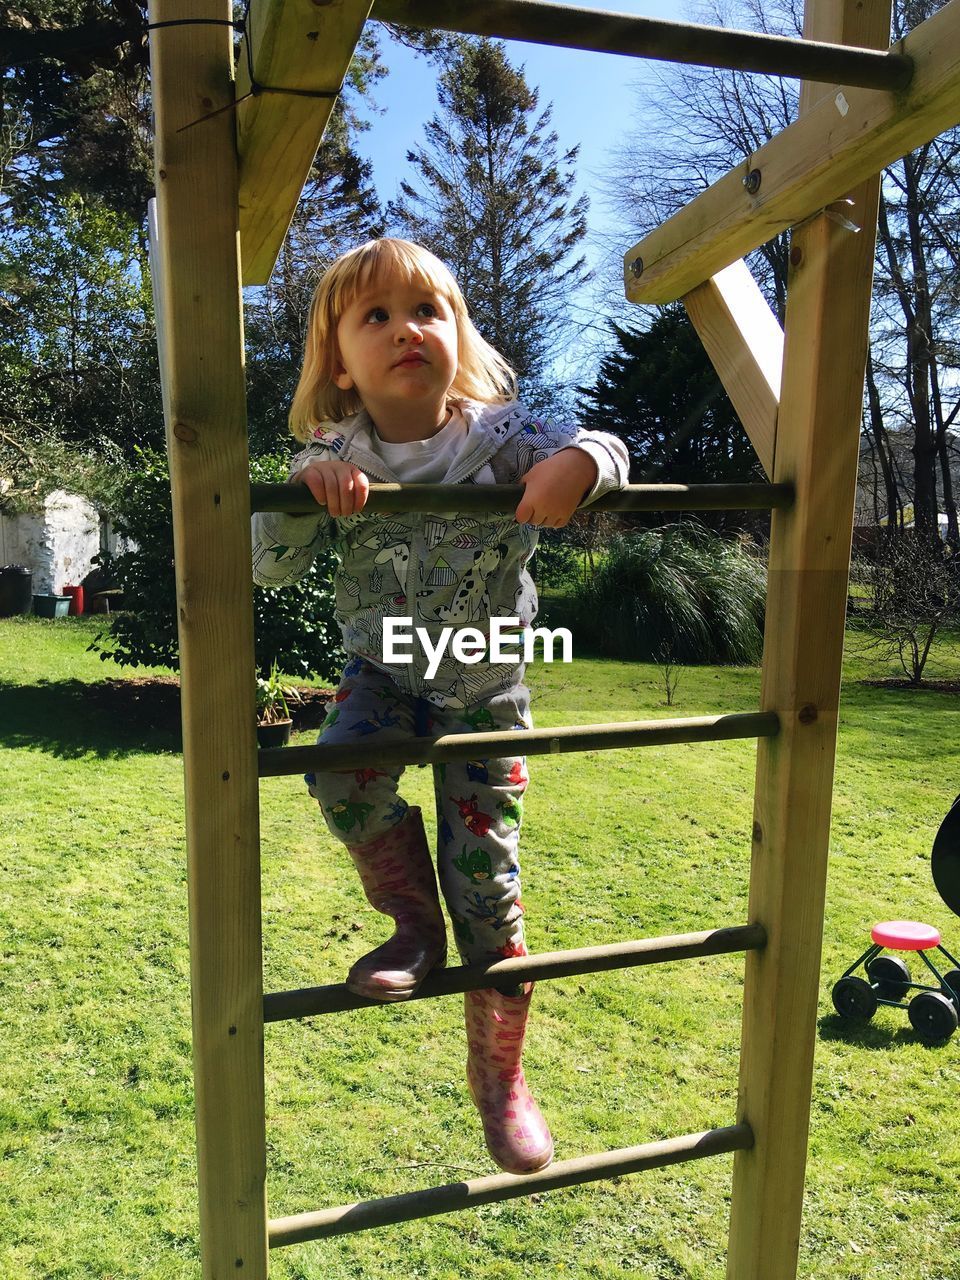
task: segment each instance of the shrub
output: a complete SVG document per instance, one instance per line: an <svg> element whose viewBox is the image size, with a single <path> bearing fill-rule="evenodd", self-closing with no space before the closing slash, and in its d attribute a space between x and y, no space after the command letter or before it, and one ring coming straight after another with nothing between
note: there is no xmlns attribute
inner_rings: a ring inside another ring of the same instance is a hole
<svg viewBox="0 0 960 1280"><path fill-rule="evenodd" d="M592 579L579 589L575 598L574 622L578 643L594 651L623 659L691 664L706 663L754 664L762 657L762 626L766 575L762 564L738 542L726 540L697 523L687 522L616 538Z"/></svg>
<svg viewBox="0 0 960 1280"><path fill-rule="evenodd" d="M540 533L537 550L530 567L537 585L541 587L572 587L580 577L580 559L569 535L567 529L543 529Z"/></svg>
<svg viewBox="0 0 960 1280"><path fill-rule="evenodd" d="M960 619L960 563L947 547L926 542L909 530L884 538L868 571L873 602L865 616L869 629L861 640L862 648L875 650L888 660L896 658L910 683L918 686L923 683L923 673L936 637L944 628Z"/></svg>
<svg viewBox="0 0 960 1280"><path fill-rule="evenodd" d="M92 647L125 666L156 665L179 669L171 502L166 457L156 452L142 452L119 501L116 529L135 544L133 549L117 557L110 568L124 592L124 611L114 616L110 630L98 636ZM257 670L266 674L274 663L286 674L331 679L337 675L341 655L339 631L333 619L333 552L320 553L312 571L300 582L278 589L253 588ZM254 481L279 482L286 478L286 458L264 457L250 461Z"/></svg>

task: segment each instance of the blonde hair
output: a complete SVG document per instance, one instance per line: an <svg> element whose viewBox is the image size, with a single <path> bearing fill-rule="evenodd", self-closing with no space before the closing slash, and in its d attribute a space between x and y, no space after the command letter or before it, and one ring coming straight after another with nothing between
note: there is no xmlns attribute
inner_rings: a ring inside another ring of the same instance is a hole
<svg viewBox="0 0 960 1280"><path fill-rule="evenodd" d="M507 404L516 397L516 376L508 364L479 333L470 318L461 290L446 265L423 247L401 239L385 238L368 242L338 258L325 272L312 296L302 370L289 413L289 426L297 438L306 442L318 425L327 420L339 421L363 407L355 389L343 391L333 382L337 360L337 325L345 310L360 293L380 280L396 274L406 282L418 282L445 299L455 313L458 341L458 368L449 394L451 400L467 399L489 404Z"/></svg>

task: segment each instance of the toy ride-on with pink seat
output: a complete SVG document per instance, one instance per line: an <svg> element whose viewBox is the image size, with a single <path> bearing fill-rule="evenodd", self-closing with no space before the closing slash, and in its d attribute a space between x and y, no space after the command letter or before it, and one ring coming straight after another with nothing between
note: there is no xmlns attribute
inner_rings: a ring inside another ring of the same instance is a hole
<svg viewBox="0 0 960 1280"><path fill-rule="evenodd" d="M834 1009L843 1017L868 1021L881 1005L907 1010L911 1024L924 1044L938 1044L950 1039L960 1020L960 962L942 945L940 931L933 926L914 921L892 921L875 924L871 932L871 946L850 966L832 988ZM933 848L932 872L935 885L946 906L960 916L960 796L940 826ZM935 980L935 985L913 981L906 963L899 957L883 953L886 949L916 953ZM949 965L942 973L927 953L937 951ZM867 978L854 974L862 965ZM918 992L908 999L910 991Z"/></svg>
<svg viewBox="0 0 960 1280"><path fill-rule="evenodd" d="M871 1019L880 1005L907 1009L910 1022L925 1043L939 1043L949 1038L958 1027L960 1008L960 964L941 944L939 931L932 926L910 921L895 921L876 924L871 932L872 944L835 984L832 993L834 1007L841 1016L865 1020ZM916 952L935 978L937 986L912 981L907 964L897 956L882 954L885 948ZM925 953L934 948L945 956L951 967L942 974ZM854 976L854 971L863 964L867 977ZM907 1001L906 996L913 990L919 992Z"/></svg>

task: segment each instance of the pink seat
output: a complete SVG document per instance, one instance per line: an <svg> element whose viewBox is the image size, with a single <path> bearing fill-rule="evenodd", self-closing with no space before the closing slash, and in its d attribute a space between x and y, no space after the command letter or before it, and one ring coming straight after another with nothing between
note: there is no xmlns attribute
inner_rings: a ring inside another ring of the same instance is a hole
<svg viewBox="0 0 960 1280"><path fill-rule="evenodd" d="M879 945L905 951L918 951L928 949L939 945L941 934L935 927L914 921L890 921L876 924L871 931L872 941Z"/></svg>

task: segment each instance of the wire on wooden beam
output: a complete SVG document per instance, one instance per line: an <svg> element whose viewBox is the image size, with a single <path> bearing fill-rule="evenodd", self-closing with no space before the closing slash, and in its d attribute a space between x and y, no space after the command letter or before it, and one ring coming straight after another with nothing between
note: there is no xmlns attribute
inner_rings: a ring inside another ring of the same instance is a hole
<svg viewBox="0 0 960 1280"><path fill-rule="evenodd" d="M613 12L528 0L486 0L481 4L465 4L460 0L376 0L371 18L421 29L439 28L462 33L687 64L702 65L851 86L896 91L908 87L913 71L913 61L905 55L774 35L647 18Z"/></svg>
<svg viewBox="0 0 960 1280"><path fill-rule="evenodd" d="M581 1184L751 1148L755 1139L748 1124L744 1123L556 1163L529 1175L499 1174L323 1210L273 1219L268 1224L268 1240L271 1248L294 1244L476 1207L485 1204Z"/></svg>
<svg viewBox="0 0 960 1280"><path fill-rule="evenodd" d="M790 484L754 484L630 485L619 491L605 495L584 509L592 511L763 510L789 508L795 495ZM373 512L472 513L513 514L525 493L520 485L371 484L365 510ZM284 512L288 514L314 514L321 508L303 484L256 484L251 484L251 509L255 512Z"/></svg>
<svg viewBox="0 0 960 1280"><path fill-rule="evenodd" d="M486 965L462 966L432 971L410 999L432 998L499 985L545 980L760 949L766 944L766 932L759 923L677 935L672 935L564 951L509 958ZM264 1023L268 1023L371 1007L383 1007L382 1003L356 995L341 983L264 995Z"/></svg>
<svg viewBox="0 0 960 1280"><path fill-rule="evenodd" d="M257 756L260 777L286 776L312 770L348 770L367 767L374 761L380 766L435 764L448 761L481 759L496 756L554 754L601 749L610 749L776 736L780 726L777 712L767 711L660 720L444 735L437 737L414 737L398 743L372 746L368 743L260 749Z"/></svg>

